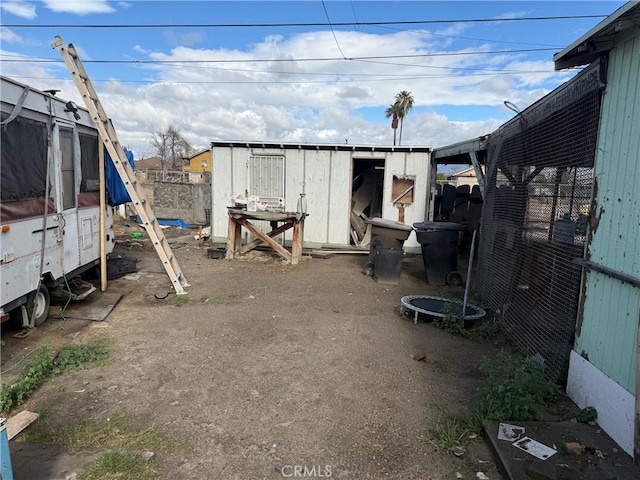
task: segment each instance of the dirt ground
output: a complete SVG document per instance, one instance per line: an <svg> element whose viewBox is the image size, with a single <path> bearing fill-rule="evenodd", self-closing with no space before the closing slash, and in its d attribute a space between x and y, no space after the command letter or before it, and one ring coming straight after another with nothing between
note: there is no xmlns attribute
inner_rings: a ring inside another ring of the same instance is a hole
<svg viewBox="0 0 640 480"><path fill-rule="evenodd" d="M292 477L295 466L317 467L315 476L345 479L439 479L474 478L480 470L491 479L500 479L489 450L479 438L471 442L463 459L437 449L426 441L435 423L455 413L468 414L479 378L479 357L497 352L495 345L454 337L426 323L415 324L397 313L401 296L417 294L462 295L462 288L432 287L425 283L421 256L405 258L400 285L383 285L360 273L367 256L340 254L325 259L309 258L297 266L286 265L268 255L255 254L244 260L214 260L189 240L173 245L181 266L191 285L186 302L178 307L175 295L159 300L171 287L155 253L134 248L120 252L139 259L137 276L110 281L108 292L120 292L124 296L104 322L51 319L25 339L15 339L3 328L2 371L38 345L83 342L105 337L111 340L112 361L100 367L66 373L47 382L23 407L34 412L47 411L52 428L86 419L102 419L123 413L135 415L164 433L189 445L185 451L157 455L162 479L279 479ZM71 478L93 456L66 456L59 463L18 442L12 442L15 478ZM422 350L427 360L418 362L411 356Z"/></svg>

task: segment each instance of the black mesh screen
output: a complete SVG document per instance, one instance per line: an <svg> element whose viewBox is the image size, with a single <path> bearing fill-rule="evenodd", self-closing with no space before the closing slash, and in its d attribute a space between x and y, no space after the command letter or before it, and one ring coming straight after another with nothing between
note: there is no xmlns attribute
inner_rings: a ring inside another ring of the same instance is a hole
<svg viewBox="0 0 640 480"><path fill-rule="evenodd" d="M479 252L478 292L484 303L498 313L506 336L515 347L543 363L550 378L560 381L564 380L574 336L582 269L573 263L574 258L582 258L591 197L594 159L600 106L601 86L598 64L593 64L574 78L518 115L491 136L488 146L485 205L483 213Z"/></svg>
<svg viewBox="0 0 640 480"><path fill-rule="evenodd" d="M0 126L0 152L1 156L0 183L1 201L15 201L45 197L46 181L47 146L47 128L45 123L39 122L21 117L17 117L6 125ZM4 120L10 115L2 113L0 118Z"/></svg>

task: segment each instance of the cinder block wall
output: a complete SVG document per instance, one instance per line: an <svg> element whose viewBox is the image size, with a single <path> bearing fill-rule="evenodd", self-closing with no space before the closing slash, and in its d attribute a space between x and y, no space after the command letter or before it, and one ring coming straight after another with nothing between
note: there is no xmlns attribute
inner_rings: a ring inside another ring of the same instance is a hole
<svg viewBox="0 0 640 480"><path fill-rule="evenodd" d="M160 218L181 219L190 224L205 224L206 219L205 208L209 210L211 203L211 186L206 184L171 183L169 182L154 182L153 194L154 202L153 206L156 217Z"/></svg>

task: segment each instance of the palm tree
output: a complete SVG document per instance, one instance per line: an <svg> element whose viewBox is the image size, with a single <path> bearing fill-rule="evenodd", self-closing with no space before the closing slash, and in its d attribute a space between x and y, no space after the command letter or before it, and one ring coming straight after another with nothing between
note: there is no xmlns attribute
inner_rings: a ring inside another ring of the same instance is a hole
<svg viewBox="0 0 640 480"><path fill-rule="evenodd" d="M394 131L394 138L393 145L396 146L396 133L398 125L398 106L397 102L392 104L386 109L385 114L385 118L392 118L392 122L391 127Z"/></svg>
<svg viewBox="0 0 640 480"><path fill-rule="evenodd" d="M412 108L414 104L414 99L411 92L404 90L395 95L395 99L396 113L397 117L400 121L400 129L399 140L398 144L401 145L402 134L404 117L407 115ZM395 140L394 143L395 146Z"/></svg>

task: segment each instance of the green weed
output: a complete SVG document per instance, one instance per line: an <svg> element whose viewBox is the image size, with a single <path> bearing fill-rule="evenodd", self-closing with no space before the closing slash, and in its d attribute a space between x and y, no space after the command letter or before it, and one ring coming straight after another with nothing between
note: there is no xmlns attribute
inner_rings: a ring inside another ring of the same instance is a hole
<svg viewBox="0 0 640 480"><path fill-rule="evenodd" d="M581 410L578 414L576 418L579 421L577 422L586 423L597 421L598 415L597 411L595 407L588 406Z"/></svg>
<svg viewBox="0 0 640 480"><path fill-rule="evenodd" d="M469 333L465 328L464 319L460 308L457 307L458 304L451 302L446 302L443 307L445 316L436 318L434 321L435 325L447 332L453 335L467 337Z"/></svg>
<svg viewBox="0 0 640 480"><path fill-rule="evenodd" d="M558 386L549 381L544 375L544 367L528 358L511 355L503 351L494 357L483 357L480 361L480 369L486 377L477 392L477 402L475 415L485 420L500 421L508 420L515 421L526 421L537 420L545 412L548 402L558 397L560 393Z"/></svg>
<svg viewBox="0 0 640 480"><path fill-rule="evenodd" d="M501 326L499 322L494 319L484 321L478 329L478 334L481 338L486 339L491 339L496 337L500 334L501 330Z"/></svg>
<svg viewBox="0 0 640 480"><path fill-rule="evenodd" d="M22 404L48 379L67 370L86 368L105 361L110 356L106 340L94 343L89 343L81 345L69 345L62 347L57 353L47 346L43 346L39 348L32 363L23 368L17 380L11 384L3 384L0 390L0 411L7 412L12 408Z"/></svg>

